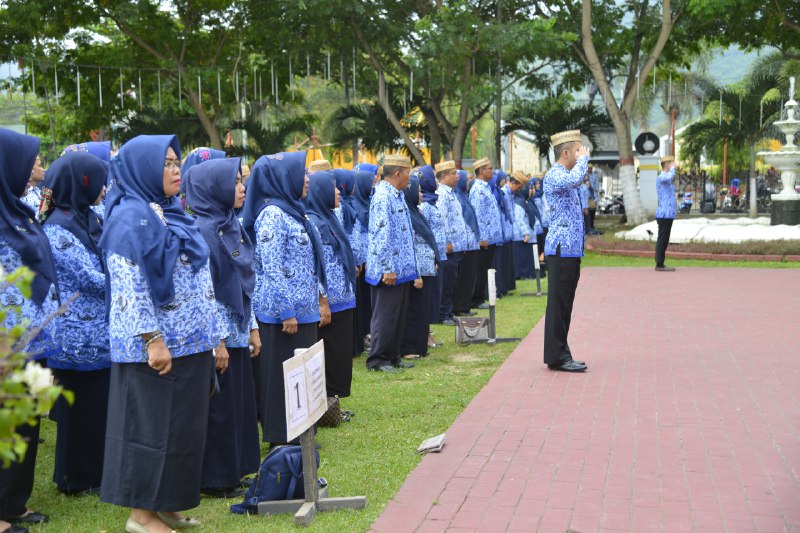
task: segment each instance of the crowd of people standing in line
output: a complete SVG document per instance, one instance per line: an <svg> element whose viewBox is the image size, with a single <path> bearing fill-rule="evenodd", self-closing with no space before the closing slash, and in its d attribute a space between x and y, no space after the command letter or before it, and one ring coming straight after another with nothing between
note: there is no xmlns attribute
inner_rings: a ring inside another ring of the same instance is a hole
<svg viewBox="0 0 800 533"><path fill-rule="evenodd" d="M5 273L26 265L34 274L30 298L11 286L0 297L2 305L21 308L20 317L9 312L5 328L24 320L36 327L72 297L76 298L25 348L31 358L51 368L59 383L76 394L72 405L60 399L51 415L57 423L54 483L65 494L99 493L101 501L131 509L125 530L137 533L167 531L200 525L182 512L199 505L200 495L235 497L260 464L259 423L263 441L275 447L287 444L282 363L300 349L324 341L327 395L347 398L351 392L353 357L368 349L367 369L385 372L400 372L437 345L430 332L431 323L454 325L456 318L486 307L488 268L496 268L498 296L512 292L518 278L533 277L534 243L543 251L550 218L540 176L494 170L488 158L475 161L473 180L452 161L415 168L406 156L386 155L381 167L361 163L353 170L333 169L325 159L306 164L306 152L277 153L259 158L248 175L240 159L200 147L182 159L177 137L170 135L138 136L113 153L109 141L70 145L44 172L39 159L39 138L0 129L0 200L0 262ZM30 445L23 462L0 470L0 530L19 533L49 517L28 508L39 436L39 425L19 429Z"/></svg>

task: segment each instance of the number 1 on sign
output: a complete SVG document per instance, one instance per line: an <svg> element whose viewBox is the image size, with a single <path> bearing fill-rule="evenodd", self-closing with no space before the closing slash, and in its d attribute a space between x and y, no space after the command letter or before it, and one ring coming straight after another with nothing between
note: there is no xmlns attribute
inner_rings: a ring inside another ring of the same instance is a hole
<svg viewBox="0 0 800 533"><path fill-rule="evenodd" d="M286 397L288 405L290 425L294 427L303 423L308 417L308 405L305 375L302 365L288 373L285 377L288 382L288 391L295 391L294 395L289 392L288 396L293 396L295 398Z"/></svg>
<svg viewBox="0 0 800 533"><path fill-rule="evenodd" d="M294 388L296 393L297 409L300 409L301 407L299 389L299 383L295 383L295 384Z"/></svg>

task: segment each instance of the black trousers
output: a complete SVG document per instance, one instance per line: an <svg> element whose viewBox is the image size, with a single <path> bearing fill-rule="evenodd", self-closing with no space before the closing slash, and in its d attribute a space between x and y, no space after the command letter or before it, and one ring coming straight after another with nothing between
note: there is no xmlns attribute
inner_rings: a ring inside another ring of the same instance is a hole
<svg viewBox="0 0 800 533"><path fill-rule="evenodd" d="M365 278L366 272L366 266L364 266L357 280L357 284L360 290L357 293L357 311L355 319L361 322L361 331L362 337L370 333L370 327L372 315L371 290L371 286L367 283ZM363 341L361 345L363 352Z"/></svg>
<svg viewBox="0 0 800 533"><path fill-rule="evenodd" d="M439 269L439 276L441 276L441 303L438 315L439 322L454 316L454 299L459 271L459 267L464 257L464 252L454 252L447 255L447 260L441 263Z"/></svg>
<svg viewBox="0 0 800 533"><path fill-rule="evenodd" d="M331 323L323 327L318 328L318 339L324 341L325 357L325 367L327 396L349 397L351 392L353 365L353 342L352 335L355 310L352 308L332 313Z"/></svg>
<svg viewBox="0 0 800 533"><path fill-rule="evenodd" d="M595 229L594 223L596 214L596 208L590 208L588 209L589 215L589 228L591 229Z"/></svg>
<svg viewBox="0 0 800 533"><path fill-rule="evenodd" d="M673 219L661 218L657 218L658 232L656 247L656 266L663 266L664 264L666 251L669 244L671 229L673 223Z"/></svg>
<svg viewBox="0 0 800 533"><path fill-rule="evenodd" d="M560 257L560 245L555 256L545 256L548 269L548 296L545 317L544 348L544 363L548 365L557 365L572 359L572 355L568 343L568 336L574 299L580 275L580 267L581 259L576 257Z"/></svg>
<svg viewBox="0 0 800 533"><path fill-rule="evenodd" d="M464 254L458 268L458 273L455 284L455 289L453 301L453 313L458 314L468 313L471 307L476 279L479 250L473 250L464 252Z"/></svg>
<svg viewBox="0 0 800 533"><path fill-rule="evenodd" d="M472 298L472 307L477 307L485 302L488 282L487 279L487 272L492 265L495 253L495 245L491 245L484 249L478 250L476 275L475 280L475 285Z"/></svg>
<svg viewBox="0 0 800 533"><path fill-rule="evenodd" d="M404 334L410 294L413 284L409 282L391 286L381 283L371 288L372 311L371 330L371 349L366 361L367 368L374 368L381 365L392 364L399 362L401 344Z"/></svg>
<svg viewBox="0 0 800 533"><path fill-rule="evenodd" d="M32 493L34 485L34 473L37 454L40 428L39 419L33 427L26 424L20 425L17 429L18 434L27 441L28 447L22 463L13 463L7 468L0 468L0 520L6 520L23 515L27 510L27 503Z"/></svg>

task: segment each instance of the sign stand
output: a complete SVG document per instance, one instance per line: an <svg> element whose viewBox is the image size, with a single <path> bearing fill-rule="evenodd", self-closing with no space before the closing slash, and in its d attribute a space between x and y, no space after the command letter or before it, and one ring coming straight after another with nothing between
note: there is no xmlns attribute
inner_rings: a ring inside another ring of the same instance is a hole
<svg viewBox="0 0 800 533"><path fill-rule="evenodd" d="M535 269L535 277L537 289L537 293L523 293L520 295L525 297L532 296L540 297L547 294L547 292L542 292L541 288L540 267L538 244L534 242L533 247L533 254Z"/></svg>
<svg viewBox="0 0 800 533"><path fill-rule="evenodd" d="M496 317L495 313L496 295L495 269L489 269L487 273L488 279L489 309L489 338L487 341L488 344L493 344L507 342L517 342L521 340L521 338L496 338Z"/></svg>
<svg viewBox="0 0 800 533"><path fill-rule="evenodd" d="M284 389L286 401L287 439L291 441L299 436L303 461L303 479L305 494L305 500L292 500L261 502L258 506L258 515L294 513L296 526L309 526L317 512L325 512L343 509L352 509L363 510L366 506L366 496L329 498L327 485L320 489L318 485L314 430L314 425L327 409L323 342L320 341L307 350L297 350L294 357L283 363L284 377Z"/></svg>

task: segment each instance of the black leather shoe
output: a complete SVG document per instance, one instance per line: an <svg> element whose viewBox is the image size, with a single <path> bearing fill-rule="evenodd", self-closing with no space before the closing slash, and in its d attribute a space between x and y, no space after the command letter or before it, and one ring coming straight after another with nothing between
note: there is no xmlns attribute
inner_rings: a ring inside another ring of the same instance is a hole
<svg viewBox="0 0 800 533"><path fill-rule="evenodd" d="M663 266L657 266L655 267L655 271L664 272L672 272L676 271L676 268L662 265Z"/></svg>
<svg viewBox="0 0 800 533"><path fill-rule="evenodd" d="M412 368L415 366L414 363L411 363L401 360L394 364L395 367L400 368Z"/></svg>
<svg viewBox="0 0 800 533"><path fill-rule="evenodd" d="M454 326L456 325L455 320L447 318L449 319L445 319L441 322L442 324L443 325L450 326Z"/></svg>
<svg viewBox="0 0 800 533"><path fill-rule="evenodd" d="M477 313L473 311L468 311L470 312L462 313L456 313L455 316L458 317L468 317L475 316Z"/></svg>
<svg viewBox="0 0 800 533"><path fill-rule="evenodd" d="M486 302L482 303L475 308L479 309L483 309L481 310L489 309L490 306L486 303L484 303Z"/></svg>
<svg viewBox="0 0 800 533"><path fill-rule="evenodd" d="M401 370L389 364L383 364L378 366L367 368L371 371L393 373L398 372Z"/></svg>
<svg viewBox="0 0 800 533"><path fill-rule="evenodd" d="M224 489L209 488L201 489L201 493L207 496L215 498L222 498L229 499L238 498L244 495L246 489L242 486L238 486L240 487L235 487Z"/></svg>
<svg viewBox="0 0 800 533"><path fill-rule="evenodd" d="M30 511L25 514L21 516L17 517L9 517L5 520L12 524L22 524L24 525L45 523L49 521L49 517L47 515L34 511Z"/></svg>
<svg viewBox="0 0 800 533"><path fill-rule="evenodd" d="M548 365L549 369L554 371L573 372L584 372L588 368L586 364L571 360L558 365Z"/></svg>

